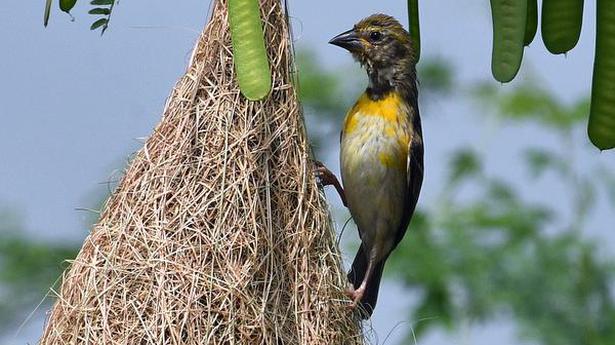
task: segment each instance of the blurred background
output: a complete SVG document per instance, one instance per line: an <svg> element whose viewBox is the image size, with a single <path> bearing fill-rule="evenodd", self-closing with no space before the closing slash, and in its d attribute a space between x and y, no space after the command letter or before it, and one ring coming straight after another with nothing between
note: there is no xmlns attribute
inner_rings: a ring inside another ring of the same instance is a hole
<svg viewBox="0 0 615 345"><path fill-rule="evenodd" d="M526 49L520 76L503 86L491 78L491 20L488 0L439 0L421 2L422 56L419 64L420 104L426 148L425 179L416 215L402 244L389 259L377 309L365 327L372 344L615 344L615 153L598 151L588 143L586 127L594 45L595 1L586 1L583 28L579 45L565 56L548 55L539 37ZM54 9L49 28L42 28L43 1L13 1L0 3L0 41L4 48L0 64L0 344L31 344L37 341L67 259L73 259L123 169L160 118L165 99L184 70L209 10L209 0L160 1L121 1L103 38L88 29L92 21L87 2L80 2L73 11L74 19ZM407 26L406 1L289 1L300 77L300 90L315 154L338 174L339 129L345 112L366 85L366 77L345 51L327 44L329 39L373 12L391 13ZM356 230L334 191L326 190L335 217L344 256L348 265L358 244Z"/></svg>

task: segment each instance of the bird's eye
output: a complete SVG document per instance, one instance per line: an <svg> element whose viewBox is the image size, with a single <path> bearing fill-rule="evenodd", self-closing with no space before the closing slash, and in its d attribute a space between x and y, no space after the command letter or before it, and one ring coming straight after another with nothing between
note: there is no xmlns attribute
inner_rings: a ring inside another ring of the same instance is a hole
<svg viewBox="0 0 615 345"><path fill-rule="evenodd" d="M370 33L370 40L373 42L379 41L382 37L382 33L378 31L374 31Z"/></svg>

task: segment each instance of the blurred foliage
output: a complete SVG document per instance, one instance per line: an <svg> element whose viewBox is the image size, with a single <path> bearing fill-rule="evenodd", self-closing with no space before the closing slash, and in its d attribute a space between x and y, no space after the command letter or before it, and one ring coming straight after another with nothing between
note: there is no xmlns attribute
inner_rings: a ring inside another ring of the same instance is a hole
<svg viewBox="0 0 615 345"><path fill-rule="evenodd" d="M0 209L0 331L24 320L27 313L33 310L38 303L42 300L51 287L58 279L66 266L65 260L75 257L77 252L77 244L39 242L27 236L16 212L9 209Z"/></svg>
<svg viewBox="0 0 615 345"><path fill-rule="evenodd" d="M584 130L584 119L588 106L586 98L567 105L559 102L553 94L529 82L507 92L485 84L472 87L471 97L486 108L483 114L496 117L510 126L539 126L544 134L557 138L557 146L529 144L522 148L518 160L510 160L509 165L525 165L530 178L520 188L501 176L488 174L483 170L485 158L472 147L459 148L450 154L448 182L443 184L437 201L429 207L422 207L413 219L408 237L391 258L389 273L420 294L420 298L411 312L411 320L422 320L412 326L417 337L434 327L452 328L466 322L487 322L501 315L512 316L524 336L543 344L609 344L615 342L615 300L612 292L615 275L615 259L600 254L602 249L597 242L583 237L587 218L596 205L596 190L613 190L615 177L607 168L597 163L592 166L581 165L574 152L588 152L587 147L574 147L573 134ZM547 172L570 198L569 209L562 210L562 202L545 204L528 202L524 197ZM611 208L615 206L615 199L610 198Z"/></svg>
<svg viewBox="0 0 615 345"><path fill-rule="evenodd" d="M547 90L543 89L532 83L527 82L507 93L502 93L500 88L485 81L472 88L472 96L479 101L495 110L492 114L511 121L522 122L532 122L550 129L570 130L581 125L581 121L585 120L589 111L589 99L585 98L577 101L570 105L564 104Z"/></svg>
<svg viewBox="0 0 615 345"><path fill-rule="evenodd" d="M352 85L343 84L344 80L348 84L348 78L343 78L340 71L324 70L315 53L308 50L303 50L296 53L296 64L298 69L299 83L299 95L302 103L311 145L317 156L324 143L332 137L339 138L339 133L336 127L342 120L345 113L345 109L351 105L352 96L348 96L341 90L353 90Z"/></svg>
<svg viewBox="0 0 615 345"><path fill-rule="evenodd" d="M344 96L341 85L343 79L337 74L331 71L324 70L317 57L313 51L304 50L297 52L296 61L299 71L299 87L300 99L303 101L304 107L311 109L316 116L335 116L339 117L344 115L343 111L344 107L342 100Z"/></svg>
<svg viewBox="0 0 615 345"><path fill-rule="evenodd" d="M454 75L451 64L443 58L439 57L434 57L421 62L418 66L417 74L420 87L420 95L421 99L429 99L435 96L440 97L451 93L455 85Z"/></svg>
<svg viewBox="0 0 615 345"><path fill-rule="evenodd" d="M510 313L526 335L544 344L601 344L615 338L615 306L613 297L609 292L615 274L613 261L601 259L595 242L583 238L579 232L571 230L558 231L549 235L546 230L556 224L557 216L555 210L547 206L528 202L508 183L495 177L485 176L477 163L478 157L461 150L453 153L449 167L450 171L463 173L451 173L451 180L437 203L437 208L422 209L413 219L409 236L391 258L389 272L409 287L419 291L420 298L412 313L411 320L425 320L414 324L414 333L419 336L432 327L460 325L461 321L485 322L501 314ZM470 185L479 192L472 198L454 197L463 185Z"/></svg>

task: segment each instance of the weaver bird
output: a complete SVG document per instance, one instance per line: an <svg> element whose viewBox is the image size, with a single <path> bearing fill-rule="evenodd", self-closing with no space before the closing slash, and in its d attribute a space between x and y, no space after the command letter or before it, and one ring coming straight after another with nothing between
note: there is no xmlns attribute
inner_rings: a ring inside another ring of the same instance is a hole
<svg viewBox="0 0 615 345"><path fill-rule="evenodd" d="M369 80L369 85L346 115L341 136L341 147L340 162L343 188L334 174L317 161L316 172L323 185L334 185L355 221L362 242L347 276L353 287L347 291L352 300L352 307L360 306L362 318L370 318L376 303L381 278L386 259L404 236L417 202L423 179L423 145L421 125L417 102L417 84L412 42L409 34L394 17L382 14L375 14L360 21L352 29L334 37L329 43L347 49L360 64L365 67Z"/></svg>

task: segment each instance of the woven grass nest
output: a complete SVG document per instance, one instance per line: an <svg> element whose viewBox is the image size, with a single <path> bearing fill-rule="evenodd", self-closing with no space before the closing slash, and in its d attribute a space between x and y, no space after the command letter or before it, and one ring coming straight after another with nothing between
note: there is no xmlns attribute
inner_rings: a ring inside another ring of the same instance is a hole
<svg viewBox="0 0 615 345"><path fill-rule="evenodd" d="M349 310L342 290L346 284L326 204L313 176L309 147L293 81L292 49L286 14L280 0L261 0L261 11L273 76L273 92L265 102L250 102L241 96L235 80L225 0L213 0L213 14L195 48L186 74L179 80L166 104L162 119L141 150L137 152L116 190L108 201L98 222L64 276L57 300L50 312L40 344L362 344L362 336L358 321Z"/></svg>

